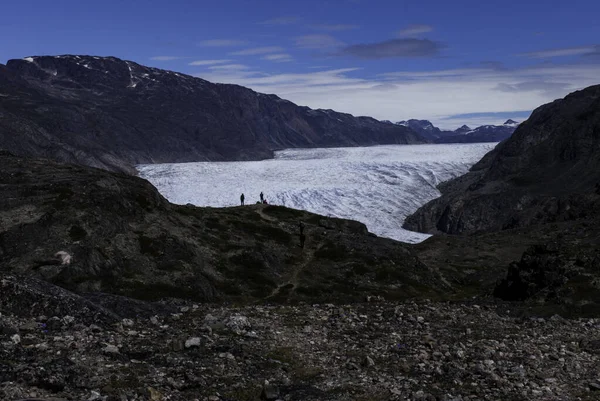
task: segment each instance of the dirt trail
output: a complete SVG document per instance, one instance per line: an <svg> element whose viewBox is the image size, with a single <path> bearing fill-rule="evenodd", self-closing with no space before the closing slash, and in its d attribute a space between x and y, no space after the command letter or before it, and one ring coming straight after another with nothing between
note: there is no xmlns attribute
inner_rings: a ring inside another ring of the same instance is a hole
<svg viewBox="0 0 600 401"><path fill-rule="evenodd" d="M254 210L264 219L273 222L277 221L277 219L264 213L263 210L264 209L263 204Z"/></svg>
<svg viewBox="0 0 600 401"><path fill-rule="evenodd" d="M322 244L320 244L313 249L309 249L305 246L303 250L303 256L302 261L295 266L288 280L278 285L265 299L269 299L275 297L280 293L282 289L291 285L290 292L296 289L298 282L298 278L299 274L314 258L315 253L321 248Z"/></svg>

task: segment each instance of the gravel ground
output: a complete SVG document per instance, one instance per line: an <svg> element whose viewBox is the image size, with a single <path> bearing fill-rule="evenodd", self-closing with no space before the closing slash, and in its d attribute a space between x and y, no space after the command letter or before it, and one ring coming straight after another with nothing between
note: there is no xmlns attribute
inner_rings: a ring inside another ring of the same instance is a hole
<svg viewBox="0 0 600 401"><path fill-rule="evenodd" d="M63 315L25 318L10 314L0 315L0 399L105 400L307 400L594 400L600 399L600 319L567 320L557 316L548 319L512 317L496 306L425 302L417 303L370 302L351 305L252 306L237 307L185 304L177 306L178 312L127 319L114 323L91 324L73 316Z"/></svg>

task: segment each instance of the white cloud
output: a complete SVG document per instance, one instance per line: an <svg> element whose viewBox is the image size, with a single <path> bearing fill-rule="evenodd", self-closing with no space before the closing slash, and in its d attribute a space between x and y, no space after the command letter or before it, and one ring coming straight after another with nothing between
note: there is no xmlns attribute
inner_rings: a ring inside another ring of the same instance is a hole
<svg viewBox="0 0 600 401"><path fill-rule="evenodd" d="M412 118L428 119L443 128L455 128L458 122L475 125L502 122L496 118L490 119L480 116L469 118L453 119L452 116L469 113L489 113L527 111L561 97L575 90L596 84L600 75L600 65L541 66L511 70L501 70L490 68L444 70L425 72L399 71L369 78L359 78L355 76L355 68L310 72L305 74L264 74L249 70L226 71L222 70L201 77L216 82L241 84L263 93L273 93L298 104L316 108L332 109L357 115L367 115L378 119L395 121Z"/></svg>
<svg viewBox="0 0 600 401"><path fill-rule="evenodd" d="M210 40L206 40L199 42L199 45L205 47L229 47L240 46L246 44L246 41L241 40L225 39L212 39Z"/></svg>
<svg viewBox="0 0 600 401"><path fill-rule="evenodd" d="M398 31L398 35L402 37L408 37L430 32L433 31L433 27L429 25L421 24L413 24L415 25L410 25L405 28L405 29Z"/></svg>
<svg viewBox="0 0 600 401"><path fill-rule="evenodd" d="M301 48L318 49L329 49L339 47L345 44L330 35L322 34L314 34L312 35L307 35L301 36L296 38L296 45Z"/></svg>
<svg viewBox="0 0 600 401"><path fill-rule="evenodd" d="M587 46L564 48L552 49L532 52L520 54L522 56L533 58L548 58L569 56L573 56L591 54L595 53L600 51L600 44L595 46Z"/></svg>
<svg viewBox="0 0 600 401"><path fill-rule="evenodd" d="M195 66L200 66L211 65L222 64L230 62L232 60L226 59L216 59L214 60L197 60L189 63L188 65Z"/></svg>
<svg viewBox="0 0 600 401"><path fill-rule="evenodd" d="M249 70L250 68L249 66L241 64L227 64L223 65L215 65L208 67L211 70L217 70L232 71Z"/></svg>
<svg viewBox="0 0 600 401"><path fill-rule="evenodd" d="M270 54L263 57L261 58L263 59L271 61L280 62L288 62L293 61L293 59L291 55L285 53L282 53L278 54Z"/></svg>
<svg viewBox="0 0 600 401"><path fill-rule="evenodd" d="M284 50L283 48L276 46L266 46L268 47L263 47L251 48L243 50L230 53L232 55L257 55L280 52Z"/></svg>
<svg viewBox="0 0 600 401"><path fill-rule="evenodd" d="M155 57L151 57L150 60L159 61L169 61L187 58L188 57L170 56L153 56Z"/></svg>

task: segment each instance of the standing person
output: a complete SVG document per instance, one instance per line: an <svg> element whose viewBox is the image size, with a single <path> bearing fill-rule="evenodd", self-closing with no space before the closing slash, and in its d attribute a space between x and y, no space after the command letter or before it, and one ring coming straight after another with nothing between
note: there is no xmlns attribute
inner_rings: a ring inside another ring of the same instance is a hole
<svg viewBox="0 0 600 401"><path fill-rule="evenodd" d="M306 237L304 233L304 225L302 221L299 221L299 227L300 247L304 249L304 245Z"/></svg>
<svg viewBox="0 0 600 401"><path fill-rule="evenodd" d="M242 206L244 205L244 201L245 197L243 193L242 193L240 197L241 204Z"/></svg>
<svg viewBox="0 0 600 401"><path fill-rule="evenodd" d="M261 191L260 195L260 199L261 203L262 203L264 199L264 195L262 191Z"/></svg>

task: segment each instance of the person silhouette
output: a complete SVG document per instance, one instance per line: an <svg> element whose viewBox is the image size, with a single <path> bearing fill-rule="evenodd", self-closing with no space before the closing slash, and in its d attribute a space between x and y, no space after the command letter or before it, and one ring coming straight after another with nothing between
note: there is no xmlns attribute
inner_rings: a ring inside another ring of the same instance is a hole
<svg viewBox="0 0 600 401"><path fill-rule="evenodd" d="M262 203L264 199L264 195L262 191L261 190L260 196L259 194L260 198L261 203Z"/></svg>
<svg viewBox="0 0 600 401"><path fill-rule="evenodd" d="M240 197L241 204L242 206L244 205L244 201L245 197L243 193L242 193Z"/></svg>

